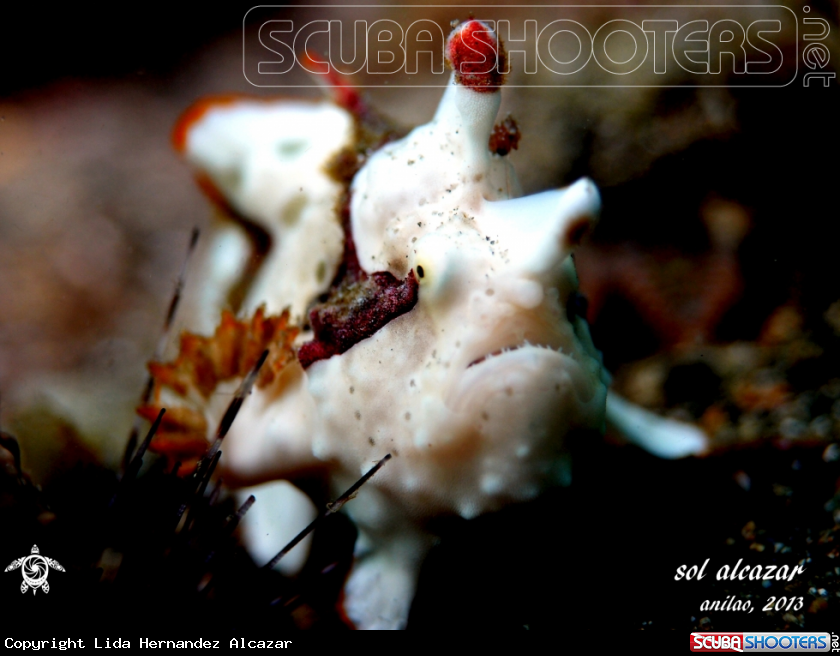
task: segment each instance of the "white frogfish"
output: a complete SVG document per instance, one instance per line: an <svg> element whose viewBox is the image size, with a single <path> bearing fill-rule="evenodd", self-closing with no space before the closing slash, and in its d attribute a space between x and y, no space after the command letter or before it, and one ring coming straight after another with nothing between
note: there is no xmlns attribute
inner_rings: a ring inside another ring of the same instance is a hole
<svg viewBox="0 0 840 656"><path fill-rule="evenodd" d="M391 458L345 507L359 529L355 563L345 587L345 612L358 628L402 628L406 623L420 565L435 539L428 520L449 514L468 518L534 497L568 478L566 438L574 431L604 431L609 379L577 304L578 283L571 254L600 212L598 188L586 178L564 188L524 197L500 136L514 137L515 123L494 124L501 99L501 77L473 58L480 54L493 63L504 57L503 46L489 27L473 19L456 28L446 46L454 72L432 120L394 141L346 86L332 102L236 100L203 104L182 120L175 139L207 188L237 221L217 224L207 243L200 280L214 291L194 294L186 316L192 330L212 331L223 308L254 319L240 322L227 312L213 338L183 337L178 365L156 365L157 404L187 397L195 410L182 409L182 426L169 426L171 443L188 433L202 441L226 400L225 380L244 376L263 344L271 350L268 374L247 398L222 447L226 480L248 485L315 475L325 477L338 494L389 453ZM251 553L277 551L283 543L265 544L265 531L250 532ZM644 416L628 416L618 409L624 429L644 423ZM270 491L262 509L272 510Z"/></svg>

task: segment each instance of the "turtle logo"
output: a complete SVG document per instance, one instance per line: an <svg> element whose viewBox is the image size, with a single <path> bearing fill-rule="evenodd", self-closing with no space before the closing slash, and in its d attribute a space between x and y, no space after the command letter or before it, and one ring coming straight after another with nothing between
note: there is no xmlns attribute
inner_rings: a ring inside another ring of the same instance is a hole
<svg viewBox="0 0 840 656"><path fill-rule="evenodd" d="M46 594L49 592L49 586L47 578L50 567L58 571L65 572L65 569L55 560L40 555L37 545L33 545L30 555L13 561L4 571L7 572L21 568L23 577L23 582L21 585L21 592L26 593L31 588L34 596L40 586Z"/></svg>

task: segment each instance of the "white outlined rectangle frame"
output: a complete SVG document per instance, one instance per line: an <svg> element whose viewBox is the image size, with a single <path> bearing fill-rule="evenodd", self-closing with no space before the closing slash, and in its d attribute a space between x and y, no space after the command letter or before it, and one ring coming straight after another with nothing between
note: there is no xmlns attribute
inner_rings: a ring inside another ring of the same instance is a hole
<svg viewBox="0 0 840 656"><path fill-rule="evenodd" d="M795 29L795 41L798 55L799 39L799 22L797 16L793 10L783 5L766 5L744 4L732 5L712 4L708 5L688 4L652 4L636 5L628 4L612 5L608 4L588 5L575 4L553 5L516 4L492 5L439 5L392 4L372 5L368 4L326 5L301 4L292 7L285 5L259 5L250 8L243 17L243 75L248 83L257 88L320 88L332 86L314 82L310 84L281 84L265 85L255 84L248 78L245 65L246 59L246 19L251 12L258 9L328 9L332 8L345 9L359 8L376 9L408 8L415 9L462 9L466 10L485 9L567 9L571 8L594 9L631 9L635 8L658 9L784 9L792 15ZM784 84L627 84L556 84L552 85L538 84L504 84L508 88L601 88L606 89L629 88L770 88L777 89L787 87L799 78L799 64L798 57L794 57L794 73L790 80ZM380 89L384 88L399 89L408 88L415 89L419 88L440 89L445 88L446 84L425 85L421 84L367 85L355 85L360 89Z"/></svg>

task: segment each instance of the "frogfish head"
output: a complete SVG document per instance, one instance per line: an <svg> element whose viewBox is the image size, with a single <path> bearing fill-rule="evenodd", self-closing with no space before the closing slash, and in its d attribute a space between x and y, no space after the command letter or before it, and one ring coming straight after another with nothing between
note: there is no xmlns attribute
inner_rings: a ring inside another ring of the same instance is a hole
<svg viewBox="0 0 840 656"><path fill-rule="evenodd" d="M566 188L523 197L511 163L488 148L500 99L500 88L468 87L455 71L432 121L375 153L353 179L350 207L351 228L360 265L368 274L386 270L399 279L412 275L418 283L418 301L412 309L338 357L316 362L307 370L310 389L321 412L315 447L320 458L341 460L355 473L384 449L398 454L379 480L408 507L425 512L453 511L467 518L511 501L531 498L563 476L564 435L571 430L603 428L607 379L583 318L576 314L577 280L571 254L599 213L600 201L596 186L586 178ZM488 27L485 40L500 48Z"/></svg>

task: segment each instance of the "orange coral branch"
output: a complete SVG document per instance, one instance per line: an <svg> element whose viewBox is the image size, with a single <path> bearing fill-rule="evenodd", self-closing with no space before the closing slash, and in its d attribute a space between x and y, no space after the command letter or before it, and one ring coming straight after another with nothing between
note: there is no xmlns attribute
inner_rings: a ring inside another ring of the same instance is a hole
<svg viewBox="0 0 840 656"><path fill-rule="evenodd" d="M170 363L149 363L148 367L154 381L154 403L138 407L137 414L149 420L156 418L160 410L160 392L162 387L169 387L180 397L189 398L193 390L207 401L220 383L238 377L243 377L251 371L263 352L268 349L269 355L256 380L258 388L270 385L287 364L296 357L292 345L299 332L299 327L289 324L289 310L274 316L265 316L265 308L260 306L250 320L238 321L230 311L223 311L220 323L212 336L206 337L187 332L182 334L178 356ZM198 459L207 449L208 423L203 411L183 405L168 408L158 432L150 445L150 449L185 462Z"/></svg>

